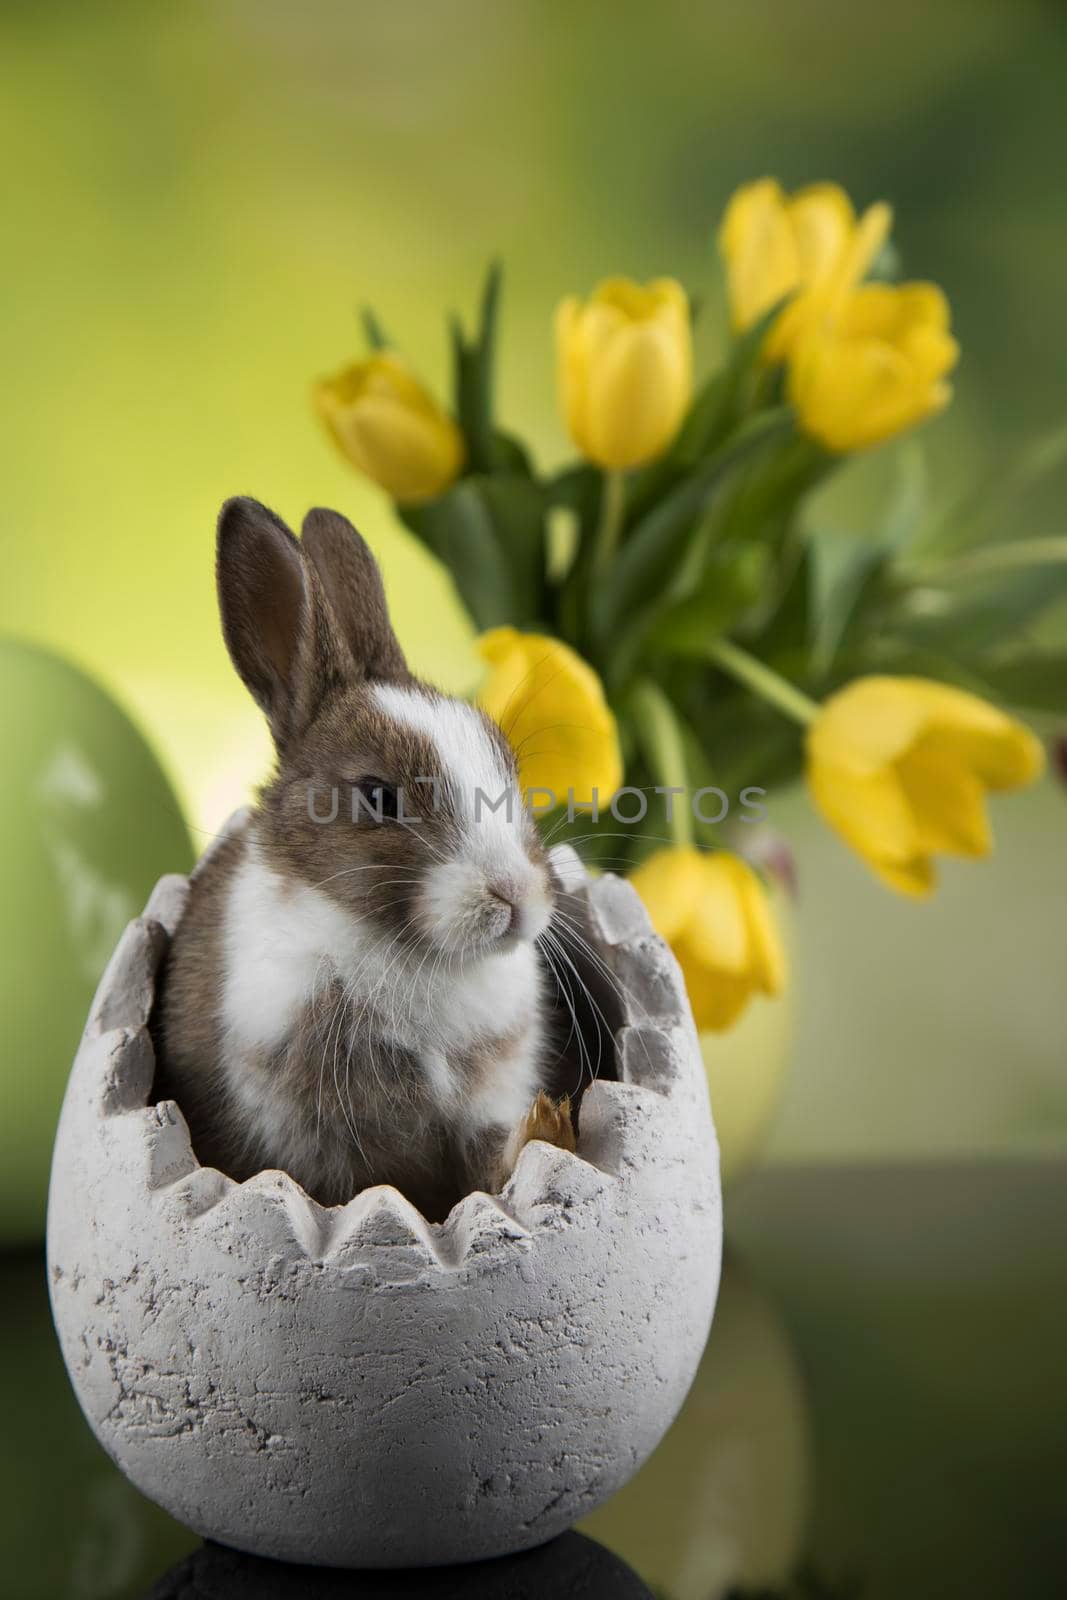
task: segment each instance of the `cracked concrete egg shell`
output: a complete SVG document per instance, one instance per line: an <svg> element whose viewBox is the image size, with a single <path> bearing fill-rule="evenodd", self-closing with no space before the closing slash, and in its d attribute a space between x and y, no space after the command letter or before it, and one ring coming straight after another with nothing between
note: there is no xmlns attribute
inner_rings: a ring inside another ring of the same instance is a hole
<svg viewBox="0 0 1067 1600"><path fill-rule="evenodd" d="M265 1171L242 1184L198 1163L177 1104L150 1102L155 1060L147 1027L158 967L189 892L186 879L166 877L122 938L102 980L72 1072L55 1148L47 1229L53 1313L72 1385L97 1439L140 1491L201 1535L256 1554L325 1565L387 1567L475 1560L543 1543L608 1498L648 1457L681 1407L706 1341L718 1286L722 1225L717 1152L698 1043L679 970L629 885L610 875L591 883L570 858L569 902L619 997L613 1081L597 1080L582 1098L578 1154L532 1142L499 1197L473 1192L432 1225L392 1187L369 1188L343 1207L320 1208L282 1171Z"/></svg>

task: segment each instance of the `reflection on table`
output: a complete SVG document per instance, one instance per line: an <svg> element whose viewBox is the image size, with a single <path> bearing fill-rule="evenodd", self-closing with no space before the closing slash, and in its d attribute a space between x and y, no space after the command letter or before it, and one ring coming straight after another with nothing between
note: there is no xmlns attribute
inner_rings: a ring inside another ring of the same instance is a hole
<svg viewBox="0 0 1067 1600"><path fill-rule="evenodd" d="M206 1544L171 1570L152 1587L144 1600L402 1600L564 1600L653 1600L652 1592L623 1560L589 1537L570 1531L536 1550L468 1566L392 1572L344 1572L270 1561Z"/></svg>

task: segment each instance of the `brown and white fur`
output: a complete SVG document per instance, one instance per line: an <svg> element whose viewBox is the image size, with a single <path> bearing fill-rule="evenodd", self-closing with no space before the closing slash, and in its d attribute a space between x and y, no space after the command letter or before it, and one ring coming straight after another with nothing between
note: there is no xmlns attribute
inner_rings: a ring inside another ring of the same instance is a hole
<svg viewBox="0 0 1067 1600"><path fill-rule="evenodd" d="M169 955L154 1024L161 1061L156 1092L179 1101L201 1158L240 1179L266 1167L286 1170L323 1204L343 1203L367 1184L392 1183L434 1218L472 1188L499 1189L526 1140L538 1136L574 1149L569 1104L549 1099L542 971L535 943L553 914L554 883L537 831L519 796L514 754L499 727L475 707L440 694L411 675L391 627L377 565L360 535L337 512L311 511L298 541L273 514L251 499L226 503L219 520L217 578L224 635L236 669L266 714L277 751L277 766L245 828L224 843L195 883ZM395 792L402 794L401 817L389 815ZM363 793L352 821L352 790Z"/></svg>

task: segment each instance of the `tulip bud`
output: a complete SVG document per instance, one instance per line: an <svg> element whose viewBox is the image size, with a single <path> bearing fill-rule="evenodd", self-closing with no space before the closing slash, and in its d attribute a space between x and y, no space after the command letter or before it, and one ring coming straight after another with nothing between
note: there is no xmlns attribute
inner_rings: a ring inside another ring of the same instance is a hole
<svg viewBox="0 0 1067 1600"><path fill-rule="evenodd" d="M926 896L934 887L934 853L980 859L992 850L992 838L984 801L985 792L1018 788L1033 782L1044 768L1044 752L1039 740L1026 726L971 693L922 678L873 676L858 679L829 698L809 728L807 739L807 780L814 803L825 819L888 886L911 896Z"/></svg>
<svg viewBox="0 0 1067 1600"><path fill-rule="evenodd" d="M848 295L831 319L809 331L799 343L790 365L787 390L803 431L835 453L856 450L882 442L943 409L951 398L951 386L944 380L958 359L958 346L949 331L949 307L943 292L934 284L914 283L895 286L868 283Z"/></svg>
<svg viewBox="0 0 1067 1600"><path fill-rule="evenodd" d="M445 413L397 355L381 350L315 386L314 401L317 410L345 457L401 504L417 504L439 497L457 477L465 460L463 438L453 419Z"/></svg>
<svg viewBox="0 0 1067 1600"><path fill-rule="evenodd" d="M524 633L506 625L490 630L479 637L476 647L489 670L477 697L484 710L501 724L518 755L521 784L528 795L534 788L549 794L555 804L566 804L571 796L576 805L607 804L622 782L623 771L616 722L596 671L568 645L550 636Z"/></svg>
<svg viewBox="0 0 1067 1600"><path fill-rule="evenodd" d="M698 1030L723 1031L735 1023L756 991L776 997L786 985L786 962L780 936L761 880L748 864L728 851L702 852L687 846L657 851L634 871L630 880L647 907L653 925L671 947L684 975Z"/></svg>
<svg viewBox="0 0 1067 1600"><path fill-rule="evenodd" d="M778 362L786 359L803 332L864 278L887 238L892 220L891 208L879 201L858 218L846 192L835 183L814 184L787 196L777 181L767 178L745 185L731 196L720 227L719 246L727 267L727 285L732 325L741 334L787 296L791 297L769 331L763 350L765 360Z"/></svg>
<svg viewBox="0 0 1067 1600"><path fill-rule="evenodd" d="M573 295L562 301L555 316L560 404L569 431L580 452L606 470L625 470L660 456L675 436L689 404L692 384L692 345L688 302L684 289L673 279L660 279L643 286L622 277L603 281L585 303Z"/></svg>

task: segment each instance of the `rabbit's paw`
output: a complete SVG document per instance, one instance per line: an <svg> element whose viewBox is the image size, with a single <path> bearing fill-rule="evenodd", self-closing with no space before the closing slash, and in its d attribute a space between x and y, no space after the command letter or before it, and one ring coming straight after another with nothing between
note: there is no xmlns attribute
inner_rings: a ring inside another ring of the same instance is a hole
<svg viewBox="0 0 1067 1600"><path fill-rule="evenodd" d="M534 1140L541 1140L570 1152L576 1151L576 1139L572 1120L570 1099L566 1096L557 1103L543 1089L537 1096L527 1113L512 1132L507 1143L505 1158L506 1169L510 1173L525 1145Z"/></svg>

